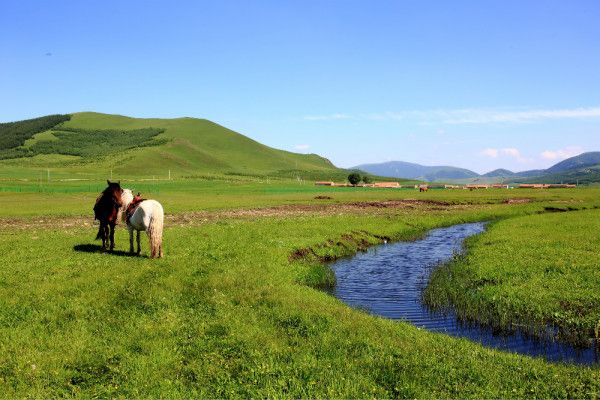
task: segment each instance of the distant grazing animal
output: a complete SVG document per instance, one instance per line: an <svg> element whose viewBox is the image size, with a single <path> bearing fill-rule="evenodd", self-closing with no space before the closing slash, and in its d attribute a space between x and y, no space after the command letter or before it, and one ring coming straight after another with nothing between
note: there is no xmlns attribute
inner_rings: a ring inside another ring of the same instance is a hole
<svg viewBox="0 0 600 400"><path fill-rule="evenodd" d="M429 186L421 185L419 187L419 191L422 192L427 192L429 188L427 187Z"/></svg>
<svg viewBox="0 0 600 400"><path fill-rule="evenodd" d="M127 225L130 241L130 253L134 253L133 242L133 231L135 230L137 234L137 254L139 255L141 251L140 242L140 231L146 231L149 238L150 250L150 258L163 257L162 240L164 213L163 208L160 203L155 200L150 200L142 199L140 195L134 197L131 189L123 189L122 200L125 211L123 218Z"/></svg>
<svg viewBox="0 0 600 400"><path fill-rule="evenodd" d="M110 241L110 251L114 250L114 232L115 226L118 222L120 212L122 205L121 199L122 189L120 186L120 182L111 182L107 180L108 187L99 195L93 208L95 219L99 220L100 224L99 230L95 240L102 239L102 249L106 251Z"/></svg>

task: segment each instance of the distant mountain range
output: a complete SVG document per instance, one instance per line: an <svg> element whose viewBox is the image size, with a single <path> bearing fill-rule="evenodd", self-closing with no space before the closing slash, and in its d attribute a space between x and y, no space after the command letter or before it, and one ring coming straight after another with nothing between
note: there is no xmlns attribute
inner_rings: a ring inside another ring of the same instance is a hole
<svg viewBox="0 0 600 400"><path fill-rule="evenodd" d="M454 181L473 182L477 181L512 182L559 183L573 183L577 182L584 183L600 182L600 152L587 152L560 162L544 170L532 170L515 172L505 169L497 169L481 175L471 170L449 166L425 166L417 164L399 161L393 161L375 164L364 164L352 168L357 169L376 175L389 177L415 179L433 182L438 181Z"/></svg>
<svg viewBox="0 0 600 400"><path fill-rule="evenodd" d="M480 175L467 169L448 166L425 166L418 164L399 161L391 161L378 164L365 164L354 167L353 169L358 169L375 175L398 178L405 177L410 177L410 179L414 179L428 181L437 181L474 178Z"/></svg>

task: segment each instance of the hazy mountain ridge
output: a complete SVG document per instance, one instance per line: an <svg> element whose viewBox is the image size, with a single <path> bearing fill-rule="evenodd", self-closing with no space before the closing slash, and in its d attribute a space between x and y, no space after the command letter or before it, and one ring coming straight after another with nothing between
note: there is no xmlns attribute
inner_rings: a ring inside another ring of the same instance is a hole
<svg viewBox="0 0 600 400"><path fill-rule="evenodd" d="M371 173L375 173L379 175L400 178L422 179L428 181L448 181L481 182L487 179L495 181L513 182L554 183L587 183L600 182L600 152L587 152L561 161L545 170L530 170L515 172L505 169L497 169L481 175L467 169L448 166L424 166L419 164L396 161L372 164L363 164L354 168Z"/></svg>
<svg viewBox="0 0 600 400"><path fill-rule="evenodd" d="M454 179L466 179L480 176L471 170L449 166L425 166L418 164L399 161L391 161L379 164L364 164L351 168L361 170L373 174L383 176L398 178L403 178L430 181Z"/></svg>
<svg viewBox="0 0 600 400"><path fill-rule="evenodd" d="M507 177L514 176L517 174L516 173L506 169L502 169L500 168L481 175L483 177Z"/></svg>
<svg viewBox="0 0 600 400"><path fill-rule="evenodd" d="M574 157L569 158L562 161L545 170L548 173L559 173L571 170L597 166L600 165L600 152L586 152Z"/></svg>

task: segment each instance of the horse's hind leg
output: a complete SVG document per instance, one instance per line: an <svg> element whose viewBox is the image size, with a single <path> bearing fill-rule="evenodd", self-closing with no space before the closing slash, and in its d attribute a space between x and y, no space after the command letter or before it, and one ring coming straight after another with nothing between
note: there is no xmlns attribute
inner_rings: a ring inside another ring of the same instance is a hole
<svg viewBox="0 0 600 400"><path fill-rule="evenodd" d="M154 242L153 237L151 232L147 231L148 237L149 240L148 240L150 252L150 258L155 258L157 253L157 249Z"/></svg>
<svg viewBox="0 0 600 400"><path fill-rule="evenodd" d="M133 240L133 228L129 226L128 225L129 241L130 245L130 249L129 250L130 254L132 254L134 253Z"/></svg>

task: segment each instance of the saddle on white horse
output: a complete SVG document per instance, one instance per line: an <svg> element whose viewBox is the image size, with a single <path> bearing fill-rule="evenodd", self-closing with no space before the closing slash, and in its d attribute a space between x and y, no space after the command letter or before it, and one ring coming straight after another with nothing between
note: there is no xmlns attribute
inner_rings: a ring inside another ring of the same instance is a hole
<svg viewBox="0 0 600 400"><path fill-rule="evenodd" d="M125 214L125 219L127 224L130 224L130 220L140 204L141 203L147 199L142 198L140 194L138 193L133 199L127 207Z"/></svg>

